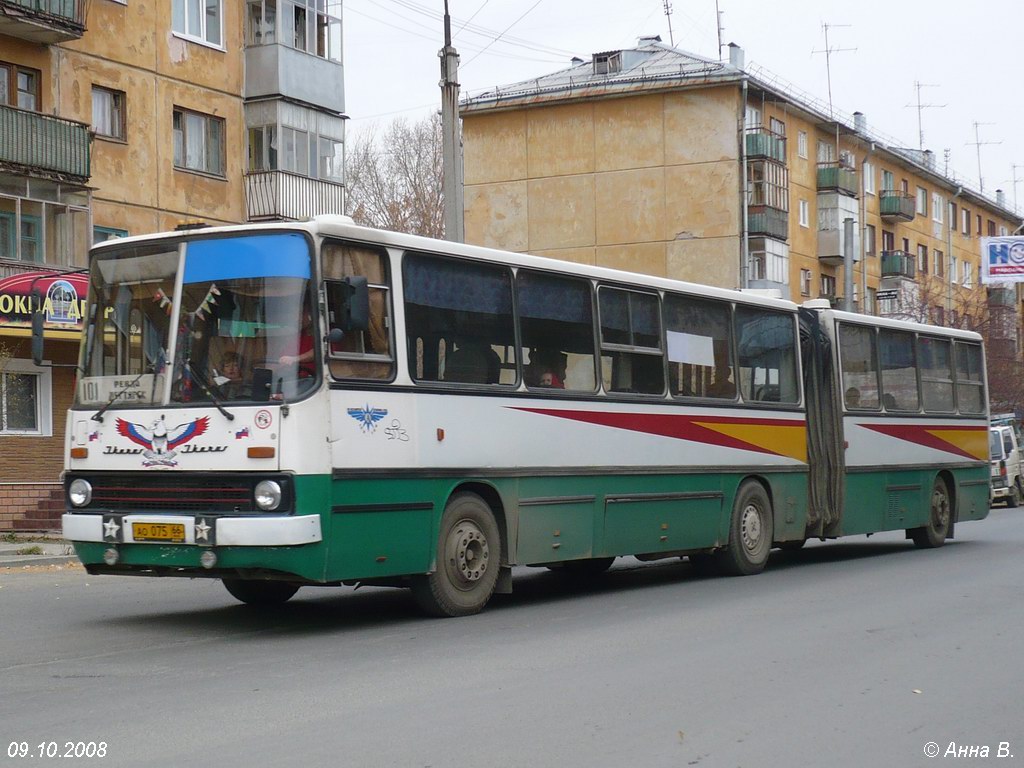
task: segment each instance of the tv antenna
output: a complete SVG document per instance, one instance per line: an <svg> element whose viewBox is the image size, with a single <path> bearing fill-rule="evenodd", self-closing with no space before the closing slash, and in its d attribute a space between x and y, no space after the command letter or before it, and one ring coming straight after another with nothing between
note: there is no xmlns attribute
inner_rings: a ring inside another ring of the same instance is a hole
<svg viewBox="0 0 1024 768"><path fill-rule="evenodd" d="M674 37L671 22L672 7L669 0L663 0L664 13L665 13L667 19L670 38L670 43L673 48L675 47L674 41Z"/></svg>
<svg viewBox="0 0 1024 768"><path fill-rule="evenodd" d="M1011 164L1012 178L1010 182L1013 186L1014 209L1018 211L1017 186L1019 182L1024 181L1024 179L1018 178L1017 173L1018 169L1024 169L1024 165L1016 164Z"/></svg>
<svg viewBox="0 0 1024 768"><path fill-rule="evenodd" d="M824 31L825 45L824 50L812 50L812 54L824 53L826 57L826 64L828 91L829 111L830 118L834 117L831 80L831 56L833 53L846 52L855 52L857 48L833 48L829 42L829 30L833 28L842 27L849 27L849 24L840 25L830 24L827 22L823 22L822 27ZM837 127L837 136L838 134L838 125Z"/></svg>
<svg viewBox="0 0 1024 768"><path fill-rule="evenodd" d="M929 108L943 108L947 106L946 104L926 104L921 102L921 92L922 88L940 87L938 85L922 83L915 80L914 85L916 93L916 104L911 104L905 105L905 108L916 108L918 113L919 143L919 150L924 151L924 135L922 119L923 110Z"/></svg>
<svg viewBox="0 0 1024 768"><path fill-rule="evenodd" d="M973 124L975 135L975 142L968 142L967 145L972 145L976 147L980 192L984 195L984 180L982 174L981 154L980 149L982 145L992 145L1001 144L1001 141L981 141L979 127L993 125L993 123L984 123L976 121Z"/></svg>
<svg viewBox="0 0 1024 768"><path fill-rule="evenodd" d="M716 21L718 44L718 50L719 60L722 60L722 34L724 30L722 23L723 12L719 9L719 2L716 0L715 4L716 10Z"/></svg>

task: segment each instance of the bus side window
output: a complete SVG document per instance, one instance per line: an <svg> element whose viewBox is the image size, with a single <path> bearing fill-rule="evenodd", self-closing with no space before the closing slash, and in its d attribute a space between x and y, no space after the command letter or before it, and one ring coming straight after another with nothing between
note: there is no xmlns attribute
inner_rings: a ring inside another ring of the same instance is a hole
<svg viewBox="0 0 1024 768"><path fill-rule="evenodd" d="M661 336L659 299L657 295L602 286L598 291L601 341L602 375L606 391L624 393L662 395L665 391L664 360L661 348Z"/></svg>
<svg viewBox="0 0 1024 768"><path fill-rule="evenodd" d="M441 381L450 383L512 386L517 382L509 381L508 370L517 370L514 324L512 313L512 277L509 268L426 254L406 253L403 262L406 328L410 353L410 375L417 381ZM503 360L499 350L513 357Z"/></svg>
<svg viewBox="0 0 1024 768"><path fill-rule="evenodd" d="M951 344L949 340L930 337L920 336L917 344L920 369L924 410L928 412L947 413L955 411L952 367Z"/></svg>
<svg viewBox="0 0 1024 768"><path fill-rule="evenodd" d="M740 387L745 399L758 402L798 403L800 396L796 365L797 334L794 318L790 314L750 307L737 307L735 314L735 332L736 336Z"/></svg>
<svg viewBox="0 0 1024 768"><path fill-rule="evenodd" d="M917 363L915 355L914 336L911 332L879 329L879 348L883 401L886 410L915 411L919 410L919 403L917 373ZM950 389L950 406L952 403L952 390Z"/></svg>
<svg viewBox="0 0 1024 768"><path fill-rule="evenodd" d="M728 303L667 294L663 304L664 323L666 328L670 392L676 396L692 396L734 400L737 394L736 381L732 353L730 311Z"/></svg>
<svg viewBox="0 0 1024 768"><path fill-rule="evenodd" d="M521 338L524 349L524 362L528 361L524 368L525 384L531 388L549 388L593 392L596 384L591 284L584 280L523 270L519 270L516 281Z"/></svg>
<svg viewBox="0 0 1024 768"><path fill-rule="evenodd" d="M880 402L878 378L878 362L875 329L868 327L841 322L839 329L838 351L841 361L842 388L846 408L860 410L878 410Z"/></svg>
<svg viewBox="0 0 1024 768"><path fill-rule="evenodd" d="M330 345L328 352L329 369L333 378L391 379L394 373L394 362L390 316L390 290L386 257L382 251L365 247L326 241L322 249L323 271L327 286L329 328L335 327L343 309L339 304L342 292L331 288L344 278L355 276L366 278L368 282L369 326L366 330L348 330L340 343Z"/></svg>

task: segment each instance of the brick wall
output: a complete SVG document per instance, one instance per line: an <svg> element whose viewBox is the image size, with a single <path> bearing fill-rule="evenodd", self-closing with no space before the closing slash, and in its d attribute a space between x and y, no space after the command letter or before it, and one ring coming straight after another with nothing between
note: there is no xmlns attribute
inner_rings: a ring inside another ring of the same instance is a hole
<svg viewBox="0 0 1024 768"><path fill-rule="evenodd" d="M58 482L24 484L0 483L0 531L23 530L56 530L60 528L60 515L62 511L62 503L53 503L62 497L62 485Z"/></svg>
<svg viewBox="0 0 1024 768"><path fill-rule="evenodd" d="M60 489L60 475L63 465L66 414L72 400L75 377L75 368L52 368L52 437L26 436L0 436L0 530L9 530L16 527L15 521L37 518L39 503L49 499L52 491ZM77 342L47 340L45 351L47 359L57 363L74 363L77 359ZM30 344L27 339L7 337L0 338L13 359L31 359Z"/></svg>

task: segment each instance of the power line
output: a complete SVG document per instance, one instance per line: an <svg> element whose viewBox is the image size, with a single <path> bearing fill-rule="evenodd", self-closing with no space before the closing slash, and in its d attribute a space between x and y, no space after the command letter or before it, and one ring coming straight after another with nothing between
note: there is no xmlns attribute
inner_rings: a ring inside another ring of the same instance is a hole
<svg viewBox="0 0 1024 768"><path fill-rule="evenodd" d="M536 2L526 11L514 21L496 38L481 51L468 60L465 66L467 66L486 51L492 45L500 40L503 35L537 7L543 0L536 0Z"/></svg>

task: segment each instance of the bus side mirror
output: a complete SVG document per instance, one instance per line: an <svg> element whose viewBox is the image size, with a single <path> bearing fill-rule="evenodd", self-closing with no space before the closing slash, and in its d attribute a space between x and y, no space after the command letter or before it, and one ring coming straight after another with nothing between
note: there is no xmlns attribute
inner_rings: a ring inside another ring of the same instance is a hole
<svg viewBox="0 0 1024 768"><path fill-rule="evenodd" d="M349 276L340 281L331 281L327 282L328 306L331 329L339 329L344 332L351 331L361 331L369 329L369 304L368 281L365 276Z"/></svg>
<svg viewBox="0 0 1024 768"><path fill-rule="evenodd" d="M42 311L42 297L35 293L32 297L31 305L33 310L32 315L32 331L31 348L33 361L36 366L41 366L44 358L44 329L45 317Z"/></svg>

